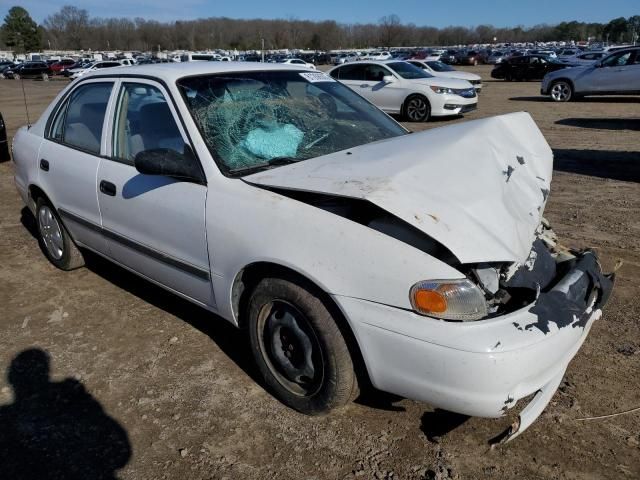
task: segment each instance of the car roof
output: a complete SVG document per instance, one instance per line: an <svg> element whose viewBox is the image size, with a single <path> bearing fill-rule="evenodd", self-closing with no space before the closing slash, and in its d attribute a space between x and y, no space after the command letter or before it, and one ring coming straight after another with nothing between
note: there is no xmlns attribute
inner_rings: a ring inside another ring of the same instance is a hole
<svg viewBox="0 0 640 480"><path fill-rule="evenodd" d="M233 72L272 71L284 70L293 71L300 70L300 66L278 63L244 62L222 62L194 61L189 62L157 63L131 66L126 68L126 70L108 71L101 70L87 74L84 78L90 78L94 76L118 76L125 72L127 76L140 76L155 77L168 83L172 83L181 78L192 76Z"/></svg>

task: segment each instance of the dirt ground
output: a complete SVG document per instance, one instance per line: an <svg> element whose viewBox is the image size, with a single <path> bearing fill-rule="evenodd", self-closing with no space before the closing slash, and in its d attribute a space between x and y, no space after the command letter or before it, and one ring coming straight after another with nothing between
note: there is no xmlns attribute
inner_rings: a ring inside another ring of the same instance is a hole
<svg viewBox="0 0 640 480"><path fill-rule="evenodd" d="M0 469L7 478L106 478L115 471L122 479L353 479L476 479L480 478L561 479L640 478L640 412L591 421L580 419L640 408L640 98L601 98L556 105L539 96L539 82L511 83L489 81L489 67L470 68L487 79L478 110L459 119L407 125L416 131L501 113L525 110L531 113L556 153L556 163L547 216L566 245L597 247L606 268L611 268L618 258L624 260L612 299L570 367L561 386L544 413L526 433L508 445L490 451L486 441L507 426L511 419L470 419L435 410L426 404L369 392L361 400L326 417L308 418L286 408L261 388L243 334L216 317L173 296L104 261L89 256L88 268L67 273L54 269L43 256L33 235L33 219L26 214L13 185L13 164L0 164L0 453ZM0 108L12 136L25 119L20 82L0 79ZM35 119L66 81L25 82L31 118ZM26 415L37 422L22 425L23 431L7 433L5 421ZM35 434L31 445L16 444L17 437ZM51 378L47 379L45 351L50 357ZM27 399L35 389L38 401Z"/></svg>

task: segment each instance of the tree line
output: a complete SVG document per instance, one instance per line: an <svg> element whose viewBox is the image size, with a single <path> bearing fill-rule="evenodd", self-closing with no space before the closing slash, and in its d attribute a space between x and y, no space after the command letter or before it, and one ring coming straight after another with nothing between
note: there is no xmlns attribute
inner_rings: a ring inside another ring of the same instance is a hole
<svg viewBox="0 0 640 480"><path fill-rule="evenodd" d="M521 26L506 28L483 25L472 27L452 26L441 28L403 23L397 15L386 15L374 24L346 24L330 20L322 21L301 20L296 18L267 20L263 19L236 19L217 17L183 21L162 22L140 18L111 18L91 17L87 10L72 6L65 6L45 19L42 25L38 25L24 8L16 6L10 9L0 30L0 47L9 48L21 53L44 49L65 50L134 50L143 51L166 50L196 50L218 49L257 50L261 48L263 38L266 49L302 49L321 50L378 47L457 45L484 43L568 41L607 41L613 43L630 43L635 41L640 31L640 15L616 18L607 23L562 22L556 25L542 24L526 28Z"/></svg>

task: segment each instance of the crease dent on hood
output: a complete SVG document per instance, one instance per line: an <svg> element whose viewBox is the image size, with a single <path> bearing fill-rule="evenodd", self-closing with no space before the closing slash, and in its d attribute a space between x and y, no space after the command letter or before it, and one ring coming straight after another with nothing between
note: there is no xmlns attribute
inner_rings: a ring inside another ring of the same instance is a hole
<svg viewBox="0 0 640 480"><path fill-rule="evenodd" d="M551 181L553 157L552 151L529 114L520 112L467 122L368 144L244 177L245 182L257 185L329 194L366 200L409 223L444 245L463 263L510 261L523 262L528 258L544 209Z"/></svg>

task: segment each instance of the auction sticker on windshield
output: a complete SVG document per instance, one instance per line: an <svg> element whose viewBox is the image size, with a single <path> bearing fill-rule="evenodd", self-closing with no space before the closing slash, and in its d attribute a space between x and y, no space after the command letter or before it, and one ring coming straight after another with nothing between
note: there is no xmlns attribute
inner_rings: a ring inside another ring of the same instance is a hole
<svg viewBox="0 0 640 480"><path fill-rule="evenodd" d="M329 76L321 72L307 72L303 73L299 73L299 75L308 81L312 83L321 82L334 82L335 80Z"/></svg>

